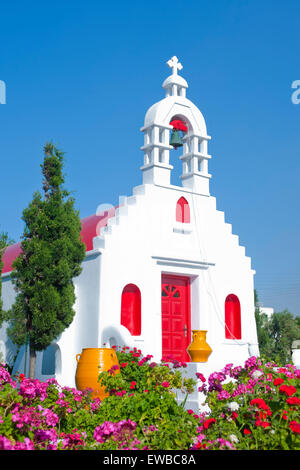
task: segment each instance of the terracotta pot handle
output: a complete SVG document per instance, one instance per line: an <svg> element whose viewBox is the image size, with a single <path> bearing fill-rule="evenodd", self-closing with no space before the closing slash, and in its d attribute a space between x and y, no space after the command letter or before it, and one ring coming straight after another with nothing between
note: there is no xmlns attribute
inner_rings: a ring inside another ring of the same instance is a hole
<svg viewBox="0 0 300 470"><path fill-rule="evenodd" d="M78 363L81 355L82 354L77 354L76 356L76 360Z"/></svg>

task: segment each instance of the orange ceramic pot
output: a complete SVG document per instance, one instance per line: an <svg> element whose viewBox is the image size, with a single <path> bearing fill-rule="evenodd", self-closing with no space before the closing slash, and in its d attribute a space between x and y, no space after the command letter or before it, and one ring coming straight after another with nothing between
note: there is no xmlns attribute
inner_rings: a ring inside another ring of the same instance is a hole
<svg viewBox="0 0 300 470"><path fill-rule="evenodd" d="M205 330L192 330L193 336L192 342L187 349L187 351L190 357L192 362L207 362L209 356L212 352L212 350L206 341L206 337L207 331Z"/></svg>
<svg viewBox="0 0 300 470"><path fill-rule="evenodd" d="M110 369L115 365L119 366L119 362L115 350L111 348L84 348L81 354L76 354L77 366L75 380L77 389L81 391L85 390L88 388L92 389L92 398L99 398L102 400L108 395L105 391L105 387L102 387L98 379L99 373ZM119 373L121 369L117 368L116 373Z"/></svg>

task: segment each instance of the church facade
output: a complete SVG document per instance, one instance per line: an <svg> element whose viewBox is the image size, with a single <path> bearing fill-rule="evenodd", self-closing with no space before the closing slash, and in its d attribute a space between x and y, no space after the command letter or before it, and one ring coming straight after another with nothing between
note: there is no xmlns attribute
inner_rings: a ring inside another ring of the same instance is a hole
<svg viewBox="0 0 300 470"><path fill-rule="evenodd" d="M187 375L200 370L204 375L224 367L227 363L242 364L250 356L259 354L254 310L254 272L244 247L239 245L239 237L233 234L231 225L225 222L224 213L216 209L216 199L210 193L210 184L208 143L210 139L204 118L199 109L186 97L188 84L178 72L183 68L175 56L167 63L173 72L162 84L166 96L148 109L141 131L144 135L142 174L142 183L133 188L132 195L121 198L117 207L111 207L82 220L82 238L86 246L86 257L82 265L82 273L74 281L76 294L75 315L73 322L47 350L37 354L37 377L43 380L54 376L60 384L75 387L76 357L83 349L116 345L136 347L145 354L152 354L157 362L169 356L188 363ZM3 256L2 291L4 308L8 309L14 300L15 293L10 279L11 263L20 252L20 243L7 248ZM205 330L207 342L212 350L207 362L192 364L187 352L194 330ZM6 334L6 324L0 332L0 351L4 360L10 361L16 351ZM171 184L172 167L169 156L172 151L182 162L181 187ZM15 371L24 372L25 351L24 346L18 353L15 363Z"/></svg>

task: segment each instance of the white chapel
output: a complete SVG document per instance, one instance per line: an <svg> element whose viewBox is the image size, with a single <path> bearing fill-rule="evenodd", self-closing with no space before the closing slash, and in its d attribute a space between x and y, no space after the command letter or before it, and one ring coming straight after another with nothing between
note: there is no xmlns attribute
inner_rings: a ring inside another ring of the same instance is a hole
<svg viewBox="0 0 300 470"><path fill-rule="evenodd" d="M259 354L254 310L254 273L244 247L240 246L238 236L232 233L232 226L225 222L224 213L216 209L216 199L210 193L210 180L208 144L211 138L207 133L205 120L199 109L187 97L188 84L180 74L183 65L173 56L167 63L172 72L162 84L165 96L147 110L141 131L144 135L143 158L140 184L134 187L130 196L121 198L118 205L82 219L82 238L86 246L86 256L81 274L74 281L76 293L75 316L71 325L55 342L37 357L37 377L43 380L54 376L59 384L75 387L76 355L84 349L115 345L137 347L146 355L151 353L156 361L169 356L188 363L187 375L199 371L206 375L214 371L218 371L228 363L241 364L250 356ZM20 252L20 243L7 248L3 256L2 291L5 310L11 306L15 295L10 278L11 263ZM187 351L194 330L206 330L206 340L212 351L205 363L192 363ZM0 332L0 351L7 361L17 352L7 336L5 324ZM181 186L171 184L172 161L180 159L182 164ZM25 352L23 347L19 352L15 364L15 369L23 373Z"/></svg>

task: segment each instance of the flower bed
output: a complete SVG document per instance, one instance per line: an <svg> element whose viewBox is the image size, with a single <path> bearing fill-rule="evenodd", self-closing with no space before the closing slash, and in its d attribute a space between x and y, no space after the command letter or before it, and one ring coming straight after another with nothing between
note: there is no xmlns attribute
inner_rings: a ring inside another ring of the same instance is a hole
<svg viewBox="0 0 300 470"><path fill-rule="evenodd" d="M204 416L199 427L197 441L191 448L195 449L210 449L223 448L253 450L300 450L300 391L299 386L300 372L292 364L281 368L272 363L265 362L255 357L251 357L245 363L244 367L234 367L230 363L219 373L212 374L202 388L206 396L206 401L211 410L209 418Z"/></svg>
<svg viewBox="0 0 300 470"><path fill-rule="evenodd" d="M222 371L211 374L207 380L199 373L194 380L182 378L181 369L187 365L170 359L157 365L150 355L143 357L140 351L123 348L117 351L121 374L115 374L115 367L99 376L109 395L105 400L92 399L89 391L82 392L68 387L61 387L53 378L43 382L22 376L11 377L4 365L0 365L0 449L15 450L102 450L107 449L156 450L212 450L217 449L300 450L300 392L299 387L300 371L291 365L280 367L253 357L246 361L243 367L234 367L229 363ZM211 410L209 414L201 412L197 414L176 402L176 390L190 394L195 386L206 395L206 403Z"/></svg>

